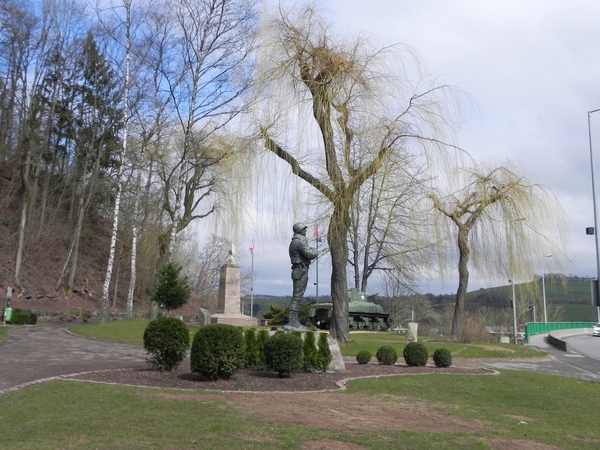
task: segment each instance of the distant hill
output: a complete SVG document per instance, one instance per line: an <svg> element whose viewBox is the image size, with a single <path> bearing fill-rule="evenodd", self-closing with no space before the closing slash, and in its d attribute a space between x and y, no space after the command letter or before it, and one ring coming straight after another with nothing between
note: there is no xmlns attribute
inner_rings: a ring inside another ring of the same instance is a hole
<svg viewBox="0 0 600 450"><path fill-rule="evenodd" d="M589 322L598 320L597 308L591 305L591 278L553 274L545 276L546 303L549 311L553 308L561 308L564 321L582 321ZM471 309L482 307L507 308L511 307L512 293L512 285L505 285L468 292L466 308ZM543 296L541 278L536 282L515 284L515 298L524 305L536 304L543 305ZM284 308L289 305L291 296L254 295L254 316L260 317L264 311L268 310L270 303ZM444 306L454 302L454 295L440 295L426 294L434 308ZM246 296L241 300L246 314L250 309L250 297ZM536 321L543 321L543 308L538 305ZM315 301L314 297L307 296L303 301L307 302ZM320 297L320 301L331 301L330 297ZM379 296L378 300L382 301L385 297Z"/></svg>
<svg viewBox="0 0 600 450"><path fill-rule="evenodd" d="M550 274L545 277L546 307L559 307L563 309L564 321L598 321L598 311L591 303L591 278L572 276L566 276L558 274ZM477 306L508 307L512 299L512 285L505 285L496 287L481 289L467 293L467 308ZM526 305L536 304L541 305L543 296L541 276L536 282L523 283L514 285L516 299ZM433 305L439 305L454 301L454 295L443 295L437 296L429 295ZM539 305L537 311L537 321L543 320L543 313Z"/></svg>

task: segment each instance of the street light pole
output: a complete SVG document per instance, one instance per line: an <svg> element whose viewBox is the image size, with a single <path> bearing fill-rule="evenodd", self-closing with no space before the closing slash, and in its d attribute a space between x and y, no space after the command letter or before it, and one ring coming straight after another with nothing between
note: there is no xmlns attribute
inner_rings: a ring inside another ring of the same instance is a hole
<svg viewBox="0 0 600 450"><path fill-rule="evenodd" d="M546 300L545 281L545 276L544 271L543 269L542 278L543 300L544 321L546 323L547 323L547 319ZM549 258L553 256L552 254L546 256L546 258Z"/></svg>
<svg viewBox="0 0 600 450"><path fill-rule="evenodd" d="M251 269L250 280L251 284L250 289L251 293L250 310L250 316L253 317L253 306L254 302L253 283L253 279L254 257L254 251L255 247L254 244L254 240L252 240L252 243L249 249L249 250L251 254Z"/></svg>
<svg viewBox="0 0 600 450"><path fill-rule="evenodd" d="M592 288L592 297L594 302L598 302L598 298L595 298L598 293L598 284L600 280L600 254L599 247L597 209L596 198L595 175L594 160L593 156L591 126L591 114L600 111L600 108L588 112L588 126L589 144L590 152L591 174L593 197L594 227L594 232L596 248L597 277ZM599 306L598 311L599 321L600 319L600 308Z"/></svg>

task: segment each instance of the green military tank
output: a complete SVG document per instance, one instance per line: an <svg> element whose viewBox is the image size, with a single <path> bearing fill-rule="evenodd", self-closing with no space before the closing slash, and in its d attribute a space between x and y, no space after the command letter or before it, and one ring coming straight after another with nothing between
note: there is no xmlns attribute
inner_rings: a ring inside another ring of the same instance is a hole
<svg viewBox="0 0 600 450"><path fill-rule="evenodd" d="M393 323L393 320L388 313L387 315L381 306L368 300L378 294L367 294L357 289L351 289L348 291L349 303L349 326L350 330L362 330L385 331L389 329ZM309 320L311 324L320 329L329 329L333 307L333 303L318 303L312 305L309 314Z"/></svg>

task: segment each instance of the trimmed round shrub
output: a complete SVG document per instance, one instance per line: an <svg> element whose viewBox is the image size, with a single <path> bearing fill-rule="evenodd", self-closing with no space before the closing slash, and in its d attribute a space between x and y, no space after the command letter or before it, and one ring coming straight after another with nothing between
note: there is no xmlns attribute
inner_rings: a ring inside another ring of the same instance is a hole
<svg viewBox="0 0 600 450"><path fill-rule="evenodd" d="M372 356L370 352L366 350L362 350L356 355L356 359L359 365L360 364L368 364L371 360Z"/></svg>
<svg viewBox="0 0 600 450"><path fill-rule="evenodd" d="M265 364L268 370L278 373L278 377L289 377L292 373L300 371L303 365L302 344L302 339L298 334L277 332L265 342L264 349Z"/></svg>
<svg viewBox="0 0 600 450"><path fill-rule="evenodd" d="M144 348L150 355L146 362L153 368L162 371L170 371L177 367L184 359L190 344L190 335L188 327L180 320L172 317L162 317L150 322L146 328L143 336Z"/></svg>
<svg viewBox="0 0 600 450"><path fill-rule="evenodd" d="M427 364L428 356L428 351L424 344L417 342L409 342L405 347L403 351L403 356L405 361L408 366L424 366Z"/></svg>
<svg viewBox="0 0 600 450"><path fill-rule="evenodd" d="M432 357L436 367L450 367L452 363L452 357L451 353L448 349L444 348L440 348L435 350Z"/></svg>
<svg viewBox="0 0 600 450"><path fill-rule="evenodd" d="M397 362L398 358L396 350L390 346L383 346L378 349L376 353L376 357L379 363L383 365L393 365Z"/></svg>
<svg viewBox="0 0 600 450"><path fill-rule="evenodd" d="M228 379L244 367L246 362L245 355L245 345L243 333L240 328L226 324L210 324L203 327L196 333L192 345L190 358L191 360L191 371L200 374L209 380Z"/></svg>

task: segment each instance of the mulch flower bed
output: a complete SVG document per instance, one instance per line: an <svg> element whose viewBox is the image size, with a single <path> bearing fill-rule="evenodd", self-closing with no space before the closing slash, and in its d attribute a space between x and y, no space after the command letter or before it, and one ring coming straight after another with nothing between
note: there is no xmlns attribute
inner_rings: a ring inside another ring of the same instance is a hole
<svg viewBox="0 0 600 450"><path fill-rule="evenodd" d="M404 364L382 365L377 363L361 364L354 362L345 362L346 370L342 372L312 373L294 373L291 377L281 378L272 372L245 370L240 371L227 380L210 381L197 374L190 372L189 365L183 364L178 368L170 372L161 372L149 369L127 370L113 370L92 372L69 377L73 379L136 386L199 390L238 391L273 392L273 391L296 392L343 389L345 380L357 378L398 375L435 374L457 374L480 375L495 373L483 367L456 367L438 368L434 366L410 367Z"/></svg>

